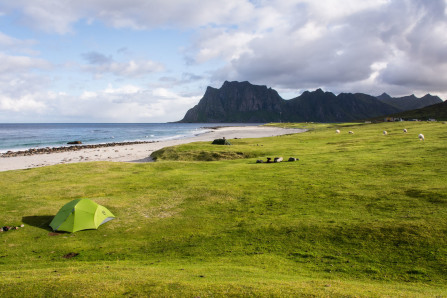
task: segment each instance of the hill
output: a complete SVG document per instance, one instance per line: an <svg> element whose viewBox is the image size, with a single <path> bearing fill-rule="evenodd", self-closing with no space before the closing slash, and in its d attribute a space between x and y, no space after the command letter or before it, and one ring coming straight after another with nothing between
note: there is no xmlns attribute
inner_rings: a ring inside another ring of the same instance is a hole
<svg viewBox="0 0 447 298"><path fill-rule="evenodd" d="M389 116L396 118L409 119L415 119L424 120L433 119L445 121L447 120L447 101L425 107L420 109L398 113Z"/></svg>
<svg viewBox="0 0 447 298"><path fill-rule="evenodd" d="M439 97L427 95L420 99L413 96L398 98L393 98L386 94L377 97L360 93L343 93L336 95L330 92L325 92L320 89L313 91L306 91L296 98L285 100L274 90L265 86L251 84L247 82L230 82L226 81L219 89L208 87L204 95L197 105L190 109L179 122L214 123L234 122L239 123L294 122L346 122L367 119L391 114L418 107L425 106L442 101Z"/></svg>

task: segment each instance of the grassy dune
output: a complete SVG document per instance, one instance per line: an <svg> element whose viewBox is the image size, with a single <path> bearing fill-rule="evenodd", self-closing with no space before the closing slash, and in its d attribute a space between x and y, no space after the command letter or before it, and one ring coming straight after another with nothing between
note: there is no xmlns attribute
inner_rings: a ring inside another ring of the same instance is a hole
<svg viewBox="0 0 447 298"><path fill-rule="evenodd" d="M149 296L288 296L292 295L335 296L447 296L447 184L446 179L447 123L403 123L326 125L320 124L279 124L283 126L308 128L306 133L269 138L231 140L232 146L218 146L207 143L187 144L155 152L158 162L143 164L93 162L63 165L0 173L0 225L25 224L25 228L0 234L0 296ZM118 218L94 230L51 236L48 223L63 204L75 198L89 198L109 208ZM299 161L274 164L256 164L256 160L277 157L298 157ZM417 140L418 133L425 134L425 142ZM72 252L79 254L68 259L62 257Z"/></svg>

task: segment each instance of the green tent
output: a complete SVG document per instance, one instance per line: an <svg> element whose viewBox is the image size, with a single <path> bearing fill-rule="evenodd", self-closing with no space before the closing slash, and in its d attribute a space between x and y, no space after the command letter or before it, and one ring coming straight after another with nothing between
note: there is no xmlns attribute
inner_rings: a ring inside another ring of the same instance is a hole
<svg viewBox="0 0 447 298"><path fill-rule="evenodd" d="M106 208L88 199L77 199L68 203L62 207L50 223L50 227L55 231L75 232L80 230L91 229L97 229L102 224L113 219L115 216Z"/></svg>

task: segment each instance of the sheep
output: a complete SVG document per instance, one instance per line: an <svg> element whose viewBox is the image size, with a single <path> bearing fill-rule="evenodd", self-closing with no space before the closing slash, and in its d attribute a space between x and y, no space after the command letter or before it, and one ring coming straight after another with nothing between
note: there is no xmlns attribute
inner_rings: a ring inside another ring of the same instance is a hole
<svg viewBox="0 0 447 298"><path fill-rule="evenodd" d="M275 157L274 159L274 163L278 163L283 161L283 157Z"/></svg>
<svg viewBox="0 0 447 298"><path fill-rule="evenodd" d="M423 134L419 134L418 138L422 141L426 140L425 139L424 135Z"/></svg>
<svg viewBox="0 0 447 298"><path fill-rule="evenodd" d="M383 131L383 134L386 135L388 134L387 131Z"/></svg>
<svg viewBox="0 0 447 298"><path fill-rule="evenodd" d="M347 132L350 134L354 134L354 132L352 131Z"/></svg>
<svg viewBox="0 0 447 298"><path fill-rule="evenodd" d="M338 134L340 134L340 130L337 129L335 132Z"/></svg>
<svg viewBox="0 0 447 298"><path fill-rule="evenodd" d="M403 132L406 133L407 133L407 129L403 129Z"/></svg>

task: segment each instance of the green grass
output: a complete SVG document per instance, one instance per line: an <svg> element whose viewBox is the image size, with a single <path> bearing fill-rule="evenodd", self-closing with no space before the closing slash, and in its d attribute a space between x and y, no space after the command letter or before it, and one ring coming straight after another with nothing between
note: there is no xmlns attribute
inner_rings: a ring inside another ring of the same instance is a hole
<svg viewBox="0 0 447 298"><path fill-rule="evenodd" d="M440 123L399 123L374 124L274 124L287 127L308 128L306 133L269 138L231 140L232 146L220 146L202 142L168 148L155 153L158 162L142 164L96 162L63 165L0 173L0 225L27 225L22 229L0 234L0 296L202 296L447 296L447 184L446 179L447 125ZM63 204L75 198L89 198L109 208L118 218L94 230L50 237L48 223ZM300 161L257 165L256 160L277 157L297 157ZM80 254L68 260L62 257L72 251ZM425 135L425 143L417 139L419 132Z"/></svg>

